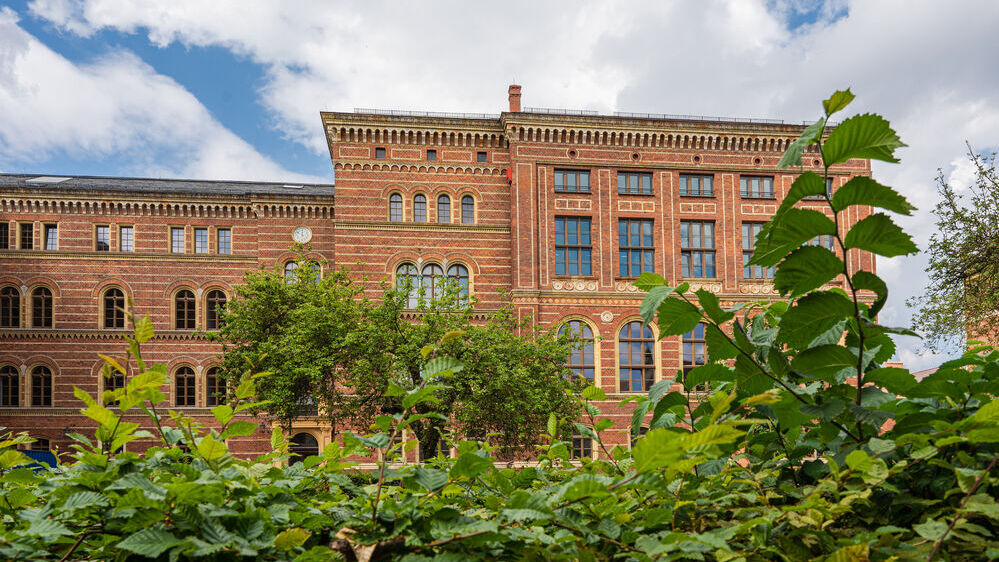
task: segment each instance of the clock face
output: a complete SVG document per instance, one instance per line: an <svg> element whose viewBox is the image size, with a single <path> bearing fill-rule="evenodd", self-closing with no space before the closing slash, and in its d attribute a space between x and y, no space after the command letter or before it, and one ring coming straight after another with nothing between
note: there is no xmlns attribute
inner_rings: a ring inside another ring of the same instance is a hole
<svg viewBox="0 0 999 562"><path fill-rule="evenodd" d="M306 227L302 226L296 228L293 232L293 237L294 241L302 244L306 243L310 241L312 237L312 233L310 229Z"/></svg>

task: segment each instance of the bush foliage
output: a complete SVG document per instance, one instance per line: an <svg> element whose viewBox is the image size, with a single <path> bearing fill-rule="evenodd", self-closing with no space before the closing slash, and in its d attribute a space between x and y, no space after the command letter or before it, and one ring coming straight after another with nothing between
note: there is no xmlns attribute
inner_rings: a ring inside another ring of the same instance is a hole
<svg viewBox="0 0 999 562"><path fill-rule="evenodd" d="M777 267L775 284L788 301L752 303L725 310L712 293L668 286L659 276L646 274L637 282L648 294L640 310L647 321L657 320L661 336L680 335L705 322L710 363L692 371L677 392L671 379L657 382L646 395L634 398L633 448L605 445L603 437L613 424L593 403L606 398L596 386L582 391L583 421L570 424L552 414L535 463L523 469L497 467L488 442L457 441L457 458L439 457L421 465L389 465L398 433L420 420L466 365L427 347L418 380L391 384L386 393L399 399L399 412L377 417L368 435L346 434L319 455L286 467L288 449L280 430L273 433L273 453L252 461L231 457L226 442L254 429L233 419L235 412L254 407L257 379L245 375L228 405L213 409L220 428L206 429L177 413L158 411L165 369L143 365L137 345L152 335L148 321L138 321L127 364L137 366L126 387L95 399L78 390L86 415L100 424L95 441L78 435L72 462L50 470L32 470L14 446L29 440L21 435L1 443L0 554L11 559L240 558L315 560L464 560L468 559L637 560L979 560L999 557L999 484L999 351L979 346L920 381L903 369L880 366L894 351L890 335L908 331L880 325L875 318L888 293L884 283L871 272L850 270L844 257L863 249L887 257L916 251L910 239L883 212L870 215L841 234L842 212L857 204L905 214L912 209L896 191L865 177L854 178L830 197L820 175L805 171L758 238L753 263ZM844 108L854 96L845 90L824 101L825 115L791 147L781 164L797 165L805 148L816 144L827 167L857 157L892 161L901 143L886 121L875 115L850 116L825 136L825 119ZM593 437L599 457L570 462L566 431ZM143 453L112 452L136 437L154 437L161 444ZM148 435L120 416L136 408L145 412L158 431ZM381 462L374 473L357 471L351 457L374 454ZM805 196L822 196L831 214L794 206ZM818 234L835 236L837 251L803 245ZM712 392L692 402L690 389L707 382ZM108 370L129 370L122 362L108 358ZM827 288L838 277L843 287Z"/></svg>

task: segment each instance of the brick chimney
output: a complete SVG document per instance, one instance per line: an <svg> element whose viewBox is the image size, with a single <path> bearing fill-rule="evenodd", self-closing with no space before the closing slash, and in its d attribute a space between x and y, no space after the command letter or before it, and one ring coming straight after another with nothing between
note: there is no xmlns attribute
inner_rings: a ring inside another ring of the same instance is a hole
<svg viewBox="0 0 999 562"><path fill-rule="evenodd" d="M509 85L508 96L509 94L509 112L521 112L521 85Z"/></svg>

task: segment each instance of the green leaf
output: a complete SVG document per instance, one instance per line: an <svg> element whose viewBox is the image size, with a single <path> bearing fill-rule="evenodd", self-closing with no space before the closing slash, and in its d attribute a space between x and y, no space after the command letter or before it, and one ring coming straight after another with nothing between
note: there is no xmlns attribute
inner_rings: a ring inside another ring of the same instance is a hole
<svg viewBox="0 0 999 562"><path fill-rule="evenodd" d="M694 389L698 385L705 383L722 382L729 382L734 380L734 374L731 368L721 364L715 363L711 363L694 368L685 374L684 381L684 388L689 391Z"/></svg>
<svg viewBox="0 0 999 562"><path fill-rule="evenodd" d="M275 537L274 542L275 547L281 550L290 550L302 546L311 535L311 532L301 528L295 527L284 530Z"/></svg>
<svg viewBox="0 0 999 562"><path fill-rule="evenodd" d="M210 461L220 458L227 453L227 449L225 443L218 441L210 434L204 436L198 444L197 448L202 457Z"/></svg>
<svg viewBox="0 0 999 562"><path fill-rule="evenodd" d="M926 539L933 541L938 541L943 537L947 530L948 526L946 523L932 519L927 519L925 522L913 525L913 529L921 536Z"/></svg>
<svg viewBox="0 0 999 562"><path fill-rule="evenodd" d="M665 286L666 285L666 281L661 275L650 272L644 272L634 281L633 285L642 290L651 292L653 288Z"/></svg>
<svg viewBox="0 0 999 562"><path fill-rule="evenodd" d="M221 424L225 424L232 420L234 412L231 406L223 404L210 409L216 420Z"/></svg>
<svg viewBox="0 0 999 562"><path fill-rule="evenodd" d="M906 146L902 143L888 121L876 114L864 114L851 117L840 123L829 135L822 148L824 162L827 167L856 158L879 160L889 162L898 162L894 155L895 149Z"/></svg>
<svg viewBox="0 0 999 562"><path fill-rule="evenodd" d="M833 93L830 98L823 101L823 107L827 116L830 116L846 107L855 97L849 89L843 90L839 90Z"/></svg>
<svg viewBox="0 0 999 562"><path fill-rule="evenodd" d="M705 339L707 347L708 360L715 361L734 358L738 355L739 350L719 328L711 323L705 326Z"/></svg>
<svg viewBox="0 0 999 562"><path fill-rule="evenodd" d="M144 343L153 337L154 333L153 324L148 315L145 315L137 322L134 328L134 337L137 343L141 344Z"/></svg>
<svg viewBox="0 0 999 562"><path fill-rule="evenodd" d="M845 404L841 399L832 398L820 404L800 404L799 411L810 418L819 418L825 421L830 421L845 410Z"/></svg>
<svg viewBox="0 0 999 562"><path fill-rule="evenodd" d="M77 509L95 507L103 507L109 505L108 498L96 492L90 491L75 492L68 497L60 508L68 512L74 511Z"/></svg>
<svg viewBox="0 0 999 562"><path fill-rule="evenodd" d="M582 397L587 400L602 400L606 399L606 395L604 391L600 388L594 385L590 385L583 389L582 393Z"/></svg>
<svg viewBox="0 0 999 562"><path fill-rule="evenodd" d="M636 471L640 473L653 471L674 464L683 457L683 452L679 445L679 434L671 432L664 428L650 429L645 436L636 442L632 454Z"/></svg>
<svg viewBox="0 0 999 562"><path fill-rule="evenodd" d="M837 190L832 197L832 207L838 212L854 205L860 205L880 208L904 215L910 215L916 208L910 204L904 197L891 188L883 185L866 176L855 176Z"/></svg>
<svg viewBox="0 0 999 562"><path fill-rule="evenodd" d="M778 168L782 169L793 166L800 166L802 162L801 157L806 147L814 143L820 138L826 123L826 118L822 118L806 128L803 132L788 148L778 164Z"/></svg>
<svg viewBox="0 0 999 562"><path fill-rule="evenodd" d="M460 455L450 471L451 477L456 478L466 477L469 478L474 478L494 467L492 459L469 452Z"/></svg>
<svg viewBox="0 0 999 562"><path fill-rule="evenodd" d="M443 471L431 468L417 467L414 472L414 481L429 491L435 491L444 487L448 481L448 474Z"/></svg>
<svg viewBox="0 0 999 562"><path fill-rule="evenodd" d="M870 471L873 466L873 459L864 451L858 449L849 453L846 458L845 461L848 467L855 471L863 473Z"/></svg>
<svg viewBox="0 0 999 562"><path fill-rule="evenodd" d="M244 378L239 384L235 392L236 398L243 400L252 398L255 393L255 382L250 378Z"/></svg>
<svg viewBox="0 0 999 562"><path fill-rule="evenodd" d="M403 398L401 404L403 409L407 410L413 406L418 404L435 403L439 401L434 392L440 389L439 385L426 385L428 386L418 387L408 392Z"/></svg>
<svg viewBox="0 0 999 562"><path fill-rule="evenodd" d="M109 356L102 354L98 354L98 356L114 369L124 375L127 374L123 366L115 359Z"/></svg>
<svg viewBox="0 0 999 562"><path fill-rule="evenodd" d="M25 533L29 535L35 535L47 541L53 541L61 536L69 536L73 534L66 526L59 522L51 519L39 518L32 521Z"/></svg>
<svg viewBox="0 0 999 562"><path fill-rule="evenodd" d="M918 253L918 249L909 235L905 233L886 214L876 213L856 223L849 231L844 240L845 248L857 248L869 251L885 257Z"/></svg>
<svg viewBox="0 0 999 562"><path fill-rule="evenodd" d="M801 200L806 197L815 196L821 196L826 194L826 184L822 177L811 171L806 171L798 176L794 181L791 188L782 201L777 211L774 215L774 219L778 219L784 215L788 210L793 208ZM769 227L764 227L765 232Z"/></svg>
<svg viewBox="0 0 999 562"><path fill-rule="evenodd" d="M774 286L782 295L790 297L797 297L817 288L830 281L843 272L844 268L843 261L828 249L820 246L805 246L797 249L790 254L778 265L774 279Z"/></svg>
<svg viewBox="0 0 999 562"><path fill-rule="evenodd" d="M847 348L836 345L821 345L804 350L791 361L791 368L805 375L812 380L818 379L833 384L843 383L849 376L857 374L858 356Z"/></svg>
<svg viewBox="0 0 999 562"><path fill-rule="evenodd" d="M858 271L852 278L853 285L856 289L873 291L876 295L876 300L871 305L869 314L872 319L882 309L886 302L888 295L888 290L884 281L879 277L873 273L866 271Z"/></svg>
<svg viewBox="0 0 999 562"><path fill-rule="evenodd" d="M729 311L724 311L720 306L718 297L713 293L704 289L700 289L695 292L700 305L711 320L718 324L723 324L734 318L734 313Z"/></svg>
<svg viewBox="0 0 999 562"><path fill-rule="evenodd" d="M155 558L167 550L183 542L172 534L160 528L145 528L134 533L117 543L116 547L122 549L150 558Z"/></svg>
<svg viewBox="0 0 999 562"><path fill-rule="evenodd" d="M735 367L736 383L741 394L752 395L760 394L769 390L775 385L774 381L764 373L754 361L744 355L740 355L736 358Z"/></svg>
<svg viewBox="0 0 999 562"><path fill-rule="evenodd" d="M640 306L640 314L646 324L651 323L655 317L656 312L663 301L669 297L674 291L674 287L664 286L657 286L649 289L649 293L644 298Z"/></svg>
<svg viewBox="0 0 999 562"><path fill-rule="evenodd" d="M233 437L243 437L252 435L257 429L258 425L252 422L240 420L238 420L231 423L223 432L220 436L220 439L224 440Z"/></svg>
<svg viewBox="0 0 999 562"><path fill-rule="evenodd" d="M659 339L669 336L683 335L693 330L701 320L700 310L695 306L678 298L668 298L659 305L658 312Z"/></svg>
<svg viewBox="0 0 999 562"><path fill-rule="evenodd" d="M546 427L548 435L553 437L556 435L558 424L558 420L555 413L550 413L547 422Z"/></svg>
<svg viewBox="0 0 999 562"><path fill-rule="evenodd" d="M669 392L674 383L673 379L666 379L655 382L650 388L648 394L649 400L653 403L657 403L663 396Z"/></svg>
<svg viewBox="0 0 999 562"><path fill-rule="evenodd" d="M434 377L442 375L455 373L461 371L464 367L462 362L451 357L440 356L432 359L424 365L421 375L424 380Z"/></svg>
<svg viewBox="0 0 999 562"><path fill-rule="evenodd" d="M838 292L825 291L811 293L798 300L784 315L781 320L779 335L780 339L798 349L804 348L813 340L835 326L843 319L853 314L854 310L853 302Z"/></svg>
<svg viewBox="0 0 999 562"><path fill-rule="evenodd" d="M836 226L834 222L821 212L815 210L793 208L787 210L782 216L774 218L756 239L756 245L750 265L774 266L793 250L817 236L825 234L836 235Z"/></svg>

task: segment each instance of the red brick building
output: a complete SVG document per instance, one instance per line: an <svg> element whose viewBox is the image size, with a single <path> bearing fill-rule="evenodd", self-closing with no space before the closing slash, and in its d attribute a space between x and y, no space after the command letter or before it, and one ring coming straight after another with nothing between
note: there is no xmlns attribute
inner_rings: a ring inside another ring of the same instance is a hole
<svg viewBox="0 0 999 562"><path fill-rule="evenodd" d="M113 300L131 298L137 310L151 315L158 336L146 345L147 360L169 364L172 383L166 391L174 406L207 416L218 348L197 334L213 327L212 304L229 297L245 270L286 264L294 240L309 241L316 256L371 280L449 276L465 282L483 310L496 308L506 293L519 313L545 325L568 325L588 342L569 363L610 395L604 412L615 412L618 400L703 358L702 335L657 340L656 326L642 327L637 312L643 295L630 284L641 271L656 271L673 284L683 281L715 291L725 304L776 297L768 271L743 266L758 228L773 214L796 175L775 165L804 126L765 121L520 109L520 86L512 86L509 111L496 115L371 111L320 114L332 158L336 187L325 185L0 175L0 426L27 431L65 449L66 433L88 425L71 393L74 385L95 393L102 386L98 353L121 354L123 343ZM870 175L869 161L859 160L835 167L830 190L856 175ZM303 418L294 431L310 433L321 447L333 437L322 425ZM852 256L851 269L874 269L873 255ZM265 442L249 439L241 443L241 452L261 451ZM870 212L853 207L848 212L850 225ZM816 155L805 153L805 169L819 170ZM609 437L613 442L628 442L623 426Z"/></svg>

